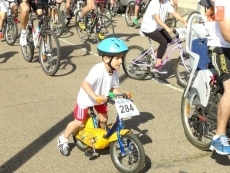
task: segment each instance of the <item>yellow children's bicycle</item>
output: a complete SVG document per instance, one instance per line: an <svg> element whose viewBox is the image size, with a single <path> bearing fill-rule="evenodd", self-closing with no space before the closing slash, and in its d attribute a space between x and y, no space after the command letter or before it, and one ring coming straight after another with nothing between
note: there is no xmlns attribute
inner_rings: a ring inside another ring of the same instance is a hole
<svg viewBox="0 0 230 173"><path fill-rule="evenodd" d="M110 155L113 163L118 170L123 173L136 173L140 172L143 168L145 164L145 152L142 144L140 140L132 133L130 129L124 129L124 118L135 116L140 114L138 110L131 100L127 96L126 94L117 94L109 93L107 101L115 106L117 112L117 116L115 122L110 126L108 124L106 129L101 129L98 125L97 117L92 107L90 109L90 113L88 117L85 121L83 126L78 129L73 135L73 139L76 145L80 150L84 151L86 156L90 157L97 153L96 150L103 149L109 146L110 148Z"/></svg>

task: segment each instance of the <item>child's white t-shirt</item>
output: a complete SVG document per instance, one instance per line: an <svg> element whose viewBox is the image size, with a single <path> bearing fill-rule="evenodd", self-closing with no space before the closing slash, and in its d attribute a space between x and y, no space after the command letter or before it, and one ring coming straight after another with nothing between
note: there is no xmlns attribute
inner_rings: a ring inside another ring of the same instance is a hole
<svg viewBox="0 0 230 173"><path fill-rule="evenodd" d="M103 95L107 96L111 89L112 88L118 88L119 86L119 81L118 72L116 71L115 70L111 76L106 70L105 68L104 61L93 66L92 68L85 79L91 86L93 91L99 96L99 95ZM87 94L81 86L79 93L78 92L77 102L79 106L79 107L84 108L91 107L89 106L99 105L96 101Z"/></svg>
<svg viewBox="0 0 230 173"><path fill-rule="evenodd" d="M159 1L160 0L152 0L149 5L144 15L141 27L141 31L148 33L150 33L156 30L156 29L160 30L164 28L163 27L157 24L157 23L154 18L154 15L157 14L159 15L161 20L164 22L165 22L167 12L172 13L175 11L171 4L170 4L169 0L163 0L163 1L162 5Z"/></svg>

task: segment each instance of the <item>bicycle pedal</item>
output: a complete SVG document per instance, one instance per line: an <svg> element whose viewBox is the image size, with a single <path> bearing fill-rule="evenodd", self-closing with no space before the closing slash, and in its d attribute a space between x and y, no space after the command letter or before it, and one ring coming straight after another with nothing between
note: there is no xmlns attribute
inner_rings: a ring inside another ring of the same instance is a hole
<svg viewBox="0 0 230 173"><path fill-rule="evenodd" d="M93 156L94 152L91 148L90 150L86 150L85 152L85 156L88 157L89 157Z"/></svg>

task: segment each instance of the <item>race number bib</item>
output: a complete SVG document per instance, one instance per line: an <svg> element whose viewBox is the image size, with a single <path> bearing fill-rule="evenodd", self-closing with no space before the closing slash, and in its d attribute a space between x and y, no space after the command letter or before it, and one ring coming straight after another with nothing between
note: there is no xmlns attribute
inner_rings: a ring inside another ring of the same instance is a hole
<svg viewBox="0 0 230 173"><path fill-rule="evenodd" d="M122 98L119 98L115 100L115 106L118 114L120 118L126 118L134 116L140 115L139 111L138 110L131 100Z"/></svg>

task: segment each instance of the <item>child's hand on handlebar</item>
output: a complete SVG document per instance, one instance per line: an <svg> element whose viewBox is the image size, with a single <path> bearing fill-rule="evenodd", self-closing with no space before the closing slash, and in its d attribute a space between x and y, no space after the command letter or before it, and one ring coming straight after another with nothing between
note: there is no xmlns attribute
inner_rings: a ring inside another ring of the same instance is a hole
<svg viewBox="0 0 230 173"><path fill-rule="evenodd" d="M101 103L103 103L107 102L107 96L101 95L99 96L95 99L98 104Z"/></svg>
<svg viewBox="0 0 230 173"><path fill-rule="evenodd" d="M124 92L124 95L125 93L127 97L130 98L132 97L132 93L130 92Z"/></svg>

